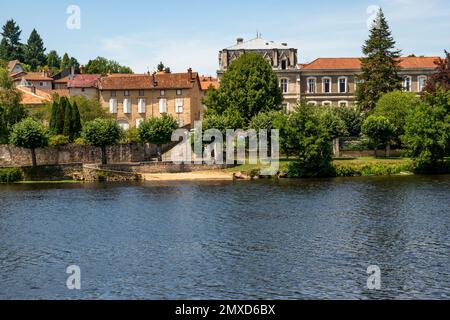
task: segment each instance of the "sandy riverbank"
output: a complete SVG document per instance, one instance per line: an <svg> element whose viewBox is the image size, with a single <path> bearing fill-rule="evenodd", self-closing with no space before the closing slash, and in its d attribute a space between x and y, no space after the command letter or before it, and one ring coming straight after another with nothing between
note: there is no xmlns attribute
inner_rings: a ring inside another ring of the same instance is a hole
<svg viewBox="0 0 450 320"><path fill-rule="evenodd" d="M220 171L212 171L201 171L197 172L177 173L148 174L141 174L144 181L233 181L233 174Z"/></svg>

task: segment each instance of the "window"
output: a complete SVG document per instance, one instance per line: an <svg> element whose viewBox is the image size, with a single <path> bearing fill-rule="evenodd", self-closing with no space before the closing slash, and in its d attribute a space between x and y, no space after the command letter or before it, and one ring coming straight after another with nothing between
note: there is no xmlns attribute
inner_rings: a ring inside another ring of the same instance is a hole
<svg viewBox="0 0 450 320"><path fill-rule="evenodd" d="M288 91L288 79L281 79L280 84L281 90L283 94L287 93Z"/></svg>
<svg viewBox="0 0 450 320"><path fill-rule="evenodd" d="M331 93L331 85L332 83L331 78L330 78L326 77L328 78L323 78L323 93Z"/></svg>
<svg viewBox="0 0 450 320"><path fill-rule="evenodd" d="M347 84L347 77L340 77L339 80L339 93L347 93L348 89Z"/></svg>
<svg viewBox="0 0 450 320"><path fill-rule="evenodd" d="M332 104L332 102L330 101L323 101L322 104L322 106L331 106Z"/></svg>
<svg viewBox="0 0 450 320"><path fill-rule="evenodd" d="M111 98L109 102L109 107L110 113L115 114L117 113L117 99Z"/></svg>
<svg viewBox="0 0 450 320"><path fill-rule="evenodd" d="M123 110L124 114L131 114L131 100L129 99L124 99L123 104Z"/></svg>
<svg viewBox="0 0 450 320"><path fill-rule="evenodd" d="M418 92L422 92L424 89L427 81L427 77L425 76L419 76L418 79Z"/></svg>
<svg viewBox="0 0 450 320"><path fill-rule="evenodd" d="M116 97L116 91L111 91L111 95L109 96L113 97Z"/></svg>
<svg viewBox="0 0 450 320"><path fill-rule="evenodd" d="M167 113L167 99L160 99L159 102L159 112L162 113Z"/></svg>
<svg viewBox="0 0 450 320"><path fill-rule="evenodd" d="M144 120L145 119L140 118L138 119L136 119L136 128L139 128L142 123Z"/></svg>
<svg viewBox="0 0 450 320"><path fill-rule="evenodd" d="M129 96L129 91L127 90L124 91L124 96Z"/></svg>
<svg viewBox="0 0 450 320"><path fill-rule="evenodd" d="M181 89L177 89L176 91L176 95L180 96L181 94L182 96L182 90Z"/></svg>
<svg viewBox="0 0 450 320"><path fill-rule="evenodd" d="M160 96L165 96L165 90L160 90Z"/></svg>
<svg viewBox="0 0 450 320"><path fill-rule="evenodd" d="M85 88L81 88L81 91L84 92L85 92Z"/></svg>
<svg viewBox="0 0 450 320"><path fill-rule="evenodd" d="M146 99L140 98L138 101L138 113L142 114L146 113Z"/></svg>
<svg viewBox="0 0 450 320"><path fill-rule="evenodd" d="M286 60L282 60L281 63L281 68L282 70L286 70L287 68L287 61Z"/></svg>
<svg viewBox="0 0 450 320"><path fill-rule="evenodd" d="M339 107L348 107L348 101L339 101L338 104Z"/></svg>
<svg viewBox="0 0 450 320"><path fill-rule="evenodd" d="M145 94L144 90L139 90L139 96L141 96L141 97L145 95Z"/></svg>
<svg viewBox="0 0 450 320"><path fill-rule="evenodd" d="M126 131L129 130L129 125L128 121L124 120L120 120L119 122L118 120L118 123L121 128L122 129Z"/></svg>
<svg viewBox="0 0 450 320"><path fill-rule="evenodd" d="M39 86L43 87L44 86L44 82L40 82L39 85Z"/></svg>
<svg viewBox="0 0 450 320"><path fill-rule="evenodd" d="M316 106L317 104L317 102L315 101L308 101L307 104L310 105Z"/></svg>
<svg viewBox="0 0 450 320"><path fill-rule="evenodd" d="M182 98L178 98L177 100L176 98L175 105L176 103L175 110L176 108L176 113L183 113L184 102Z"/></svg>
<svg viewBox="0 0 450 320"><path fill-rule="evenodd" d="M312 94L316 93L316 79L314 78L308 78L307 83L308 81L308 93L314 93Z"/></svg>
<svg viewBox="0 0 450 320"><path fill-rule="evenodd" d="M412 77L410 76L405 76L403 79L403 90L407 92L411 92L411 87Z"/></svg>

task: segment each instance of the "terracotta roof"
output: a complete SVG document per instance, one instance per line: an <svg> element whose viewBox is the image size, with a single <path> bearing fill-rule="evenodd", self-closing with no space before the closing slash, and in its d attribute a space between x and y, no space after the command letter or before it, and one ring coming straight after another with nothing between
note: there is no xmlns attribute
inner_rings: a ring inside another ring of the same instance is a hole
<svg viewBox="0 0 450 320"><path fill-rule="evenodd" d="M52 95L55 94L68 97L70 97L69 90L65 89L49 90L44 90L36 89L33 93L32 88L28 87L22 87L20 86L16 88L21 92L21 104L26 105L41 105L46 103L52 100Z"/></svg>
<svg viewBox="0 0 450 320"><path fill-rule="evenodd" d="M308 64L300 64L299 67L302 70L359 70L361 67L361 62L360 58L319 58ZM432 69L436 68L435 62L439 60L439 57L401 57L400 67L404 69Z"/></svg>
<svg viewBox="0 0 450 320"><path fill-rule="evenodd" d="M12 69L13 69L15 65L20 64L20 61L18 60L11 60L13 61L9 61L8 64L8 71L12 71Z"/></svg>
<svg viewBox="0 0 450 320"><path fill-rule="evenodd" d="M204 91L208 90L210 86L214 86L212 87L217 90L219 87L219 83L217 78L214 78L210 76L206 77L207 76L201 76L200 78L200 82L201 90Z"/></svg>
<svg viewBox="0 0 450 320"><path fill-rule="evenodd" d="M24 74L21 73L12 77L16 80L20 80L23 78L28 81L52 81L54 80L47 75L42 73L43 72L28 72Z"/></svg>
<svg viewBox="0 0 450 320"><path fill-rule="evenodd" d="M69 76L56 80L54 80L54 83L57 84L61 84L68 83L69 79Z"/></svg>
<svg viewBox="0 0 450 320"><path fill-rule="evenodd" d="M155 88L160 89L189 89L193 87L195 82L198 81L198 73L193 72L191 73L167 73L150 75L152 74L113 74L106 77L102 77L99 82L99 88L102 90L130 90L153 89ZM156 86L153 82L153 78L156 82Z"/></svg>
<svg viewBox="0 0 450 320"><path fill-rule="evenodd" d="M37 89L33 93L31 88L27 87L17 87L18 89L21 93L21 104L28 105L41 105L46 103L51 100L51 94L48 93L44 91Z"/></svg>
<svg viewBox="0 0 450 320"><path fill-rule="evenodd" d="M98 81L100 80L101 76L102 75L90 74L76 74L73 79L68 81L68 87L71 88L92 88L97 87Z"/></svg>

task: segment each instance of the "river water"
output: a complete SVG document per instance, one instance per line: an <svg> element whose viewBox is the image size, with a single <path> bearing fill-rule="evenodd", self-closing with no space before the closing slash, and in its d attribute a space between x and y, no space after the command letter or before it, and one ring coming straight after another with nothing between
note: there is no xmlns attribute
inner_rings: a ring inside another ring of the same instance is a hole
<svg viewBox="0 0 450 320"><path fill-rule="evenodd" d="M195 183L79 184L51 185L0 185L0 299L318 299L414 299L450 299L450 176L413 176L408 177L331 179L320 180ZM66 268L75 264L81 268L81 290L68 290ZM381 274L381 290L368 290L367 285L367 268L372 265L380 266Z"/></svg>

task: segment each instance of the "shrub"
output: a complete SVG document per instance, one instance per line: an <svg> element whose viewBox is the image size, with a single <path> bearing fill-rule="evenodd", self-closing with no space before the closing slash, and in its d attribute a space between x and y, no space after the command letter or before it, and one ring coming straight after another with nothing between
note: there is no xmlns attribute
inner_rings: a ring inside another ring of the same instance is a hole
<svg viewBox="0 0 450 320"><path fill-rule="evenodd" d="M62 135L54 135L56 136L51 136L49 139L49 146L53 146L51 147L66 145L70 143L70 141L69 137Z"/></svg>
<svg viewBox="0 0 450 320"><path fill-rule="evenodd" d="M0 169L0 183L7 183L16 182L22 180L22 173L20 169L18 168L6 168L4 169Z"/></svg>
<svg viewBox="0 0 450 320"><path fill-rule="evenodd" d="M84 145L86 144L85 140L81 137L79 138L77 138L74 142L74 144L79 145Z"/></svg>

